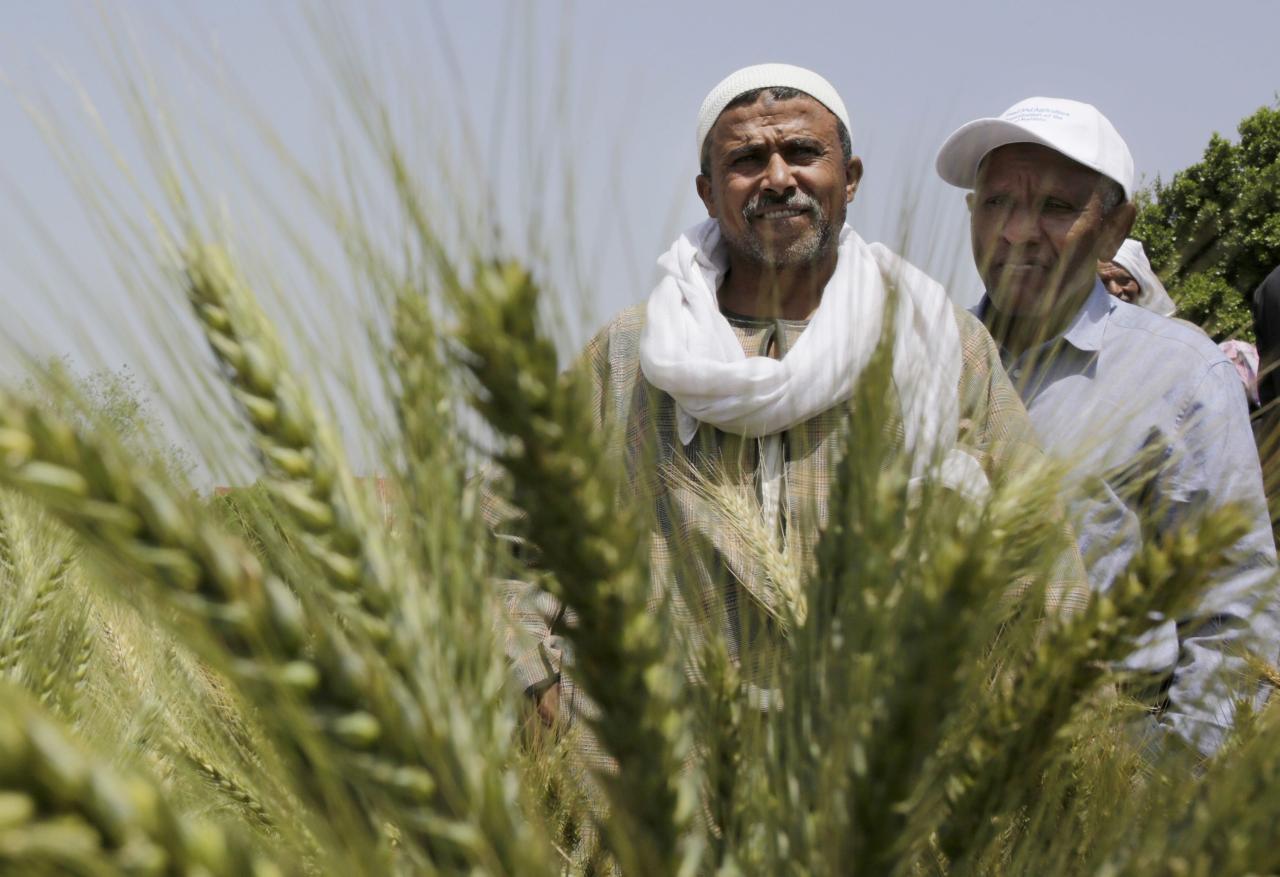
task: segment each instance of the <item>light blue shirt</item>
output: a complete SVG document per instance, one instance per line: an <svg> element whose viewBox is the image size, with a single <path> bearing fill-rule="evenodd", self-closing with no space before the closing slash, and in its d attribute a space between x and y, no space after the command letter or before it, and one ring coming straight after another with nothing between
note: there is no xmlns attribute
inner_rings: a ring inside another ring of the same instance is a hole
<svg viewBox="0 0 1280 877"><path fill-rule="evenodd" d="M1248 649L1274 662L1280 652L1280 617L1275 576L1276 555L1243 386L1231 363L1202 331L1192 325L1154 314L1109 295L1099 281L1064 334L1015 358L1002 350L1004 364L1020 394L1045 451L1071 465L1069 506L1092 588L1105 592L1125 570L1141 543L1143 525L1158 534L1203 511L1234 502L1250 516L1251 530L1233 547L1232 564L1205 594L1194 618L1160 620L1123 666L1149 674L1154 690L1166 685L1167 705L1150 729L1153 747L1171 730L1206 754L1217 750L1232 722L1235 701L1244 697L1257 704L1264 695L1243 655ZM985 298L973 311L980 317L989 301Z"/></svg>

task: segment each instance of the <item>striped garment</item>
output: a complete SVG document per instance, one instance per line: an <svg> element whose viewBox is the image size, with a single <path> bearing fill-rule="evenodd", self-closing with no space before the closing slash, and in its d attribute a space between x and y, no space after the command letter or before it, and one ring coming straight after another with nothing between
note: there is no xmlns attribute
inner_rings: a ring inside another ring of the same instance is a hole
<svg viewBox="0 0 1280 877"><path fill-rule="evenodd" d="M679 614L690 610L680 595L703 594L704 607L722 619L728 649L749 683L756 668L767 667L783 638L764 606L777 595L760 586L761 551L744 540L741 528L726 522L722 506L710 504L684 479L670 473L684 467L737 486L754 512L784 531L787 551L801 571L813 568L814 550L827 516L827 498L843 445L842 426L849 416L849 403L842 403L784 433L781 490L771 492L758 483L760 439L724 433L704 423L688 447L679 443L673 398L651 386L640 373L638 349L646 311L639 305L621 313L592 340L574 367L589 370L599 427L613 437L609 448L626 468L628 486L634 496L653 502L656 523L649 542L655 592L675 595L670 605ZM963 354L959 444L981 463L991 482L1042 459L1023 405L1000 364L998 349L979 320L957 307ZM507 582L506 603L514 621L508 645L519 687L533 694L560 680L560 715L565 722L592 709L563 670L572 664L559 628L576 623L571 610L562 612L553 597L522 582ZM725 314L748 355L786 352L804 329L804 321L760 320ZM1048 611L1077 611L1087 602L1088 590L1079 555L1069 548L1047 590ZM485 513L499 531L511 511L493 500ZM779 514L761 506L762 498L776 498ZM1064 518L1062 545L1075 543ZM714 551L690 551L689 545L709 545ZM674 589L676 566L684 579Z"/></svg>

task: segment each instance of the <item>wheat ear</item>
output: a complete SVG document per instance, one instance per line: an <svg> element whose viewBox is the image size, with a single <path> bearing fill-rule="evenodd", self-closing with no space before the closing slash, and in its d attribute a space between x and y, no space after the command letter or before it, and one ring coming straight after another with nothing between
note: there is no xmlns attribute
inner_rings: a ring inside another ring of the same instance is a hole
<svg viewBox="0 0 1280 877"><path fill-rule="evenodd" d="M60 555L52 570L41 578L37 585L30 609L22 618L11 635L0 644L0 675L6 675L10 673L23 653L31 636L39 630L50 606L64 587L73 562L73 555L69 552Z"/></svg>
<svg viewBox="0 0 1280 877"><path fill-rule="evenodd" d="M1133 640L1149 628L1152 612L1169 617L1183 617L1213 572L1224 564L1229 548L1246 532L1246 521L1235 509L1224 509L1161 539L1148 540L1107 594L1095 594L1083 613L1057 619L1040 641L1028 640L1025 655L1008 663L973 723L957 732L956 756L948 776L928 778L927 783L935 790L949 790L948 815L937 828L939 847L955 864L966 863L990 841L1001 816L1014 812L1025 802L1009 790L1022 789L1033 796L1035 787L1018 786L1016 776L1039 775L1061 741L1063 728L1090 703L1090 695L1109 673L1108 667L1131 651Z"/></svg>
<svg viewBox="0 0 1280 877"><path fill-rule="evenodd" d="M389 614L396 602L394 589L383 566L365 550L374 537L354 497L345 461L334 439L308 397L285 368L270 327L222 249L211 245L190 247L184 266L189 300L236 399L254 431L259 456L267 472L266 486L302 529L299 545L337 591L347 596L348 610L358 618L366 634L384 646L390 639Z"/></svg>
<svg viewBox="0 0 1280 877"><path fill-rule="evenodd" d="M70 873L175 873L262 877L278 877L288 870L219 826L186 818L170 806L157 785L140 777L123 777L73 744L56 722L16 689L0 683L0 864L18 874L42 868L61 868Z"/></svg>
<svg viewBox="0 0 1280 877"><path fill-rule="evenodd" d="M587 408L589 394L578 380L558 377L555 347L536 327L539 298L536 286L522 268L509 264L480 268L473 288L457 302L463 314L461 338L470 354L465 361L485 390L477 407L507 442L497 456L514 481L514 500L527 514L530 539L540 550L543 564L555 574L550 584L558 598L578 613L579 623L565 633L576 649L575 678L602 709L592 728L619 765L618 775L601 777L613 806L607 840L626 874L671 874L689 851L683 843L695 804L681 766L688 748L686 720L679 705L679 681L664 642L662 624L646 607L651 591L638 516L618 499L616 479L610 476L601 439Z"/></svg>
<svg viewBox="0 0 1280 877"><path fill-rule="evenodd" d="M0 582L11 581L16 572L16 548L12 536L10 514L5 498L0 497Z"/></svg>
<svg viewBox="0 0 1280 877"><path fill-rule="evenodd" d="M519 811L509 759L491 757L509 752L511 723L489 698L466 713L475 724L464 734L448 726L460 718L439 692L462 692L446 661L461 651L491 667L490 676L500 676L499 655L475 629L488 630L492 625L487 602L476 603L469 619L457 625L477 647L462 651L457 643L441 642L451 625L438 604L451 596L448 586L427 590L421 580L430 570L419 570L402 556L406 546L388 541L385 521L370 522L355 498L343 454L304 392L288 375L268 323L221 248L192 247L185 268L188 294L213 351L254 431L268 475L267 486L304 531L298 549L322 572L332 589L320 592L358 623L351 635L364 634L379 653L376 663L391 673L389 707L403 706L414 714L405 721L414 728L402 757L414 751L432 766L430 807L412 813L406 826L439 859L475 860L497 871L539 872L549 858ZM373 777L392 784L408 772L393 765L369 765ZM467 766L480 763L487 769L479 774ZM463 583L467 593L474 593L473 580ZM351 600L333 600L334 593Z"/></svg>
<svg viewBox="0 0 1280 877"><path fill-rule="evenodd" d="M738 542L750 551L758 574L738 577L738 583L786 633L795 625L803 625L807 616L807 598L802 586L802 577L789 543L779 544L776 534L770 531L761 514L759 502L749 492L731 482L720 472L705 473L687 463L679 463L666 466L665 475L671 483L688 491L703 503L706 516L733 534Z"/></svg>

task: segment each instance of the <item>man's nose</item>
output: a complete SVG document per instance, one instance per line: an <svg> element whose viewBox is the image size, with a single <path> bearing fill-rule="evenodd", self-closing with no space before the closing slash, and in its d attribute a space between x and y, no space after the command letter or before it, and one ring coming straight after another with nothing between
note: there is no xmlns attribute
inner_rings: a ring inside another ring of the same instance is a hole
<svg viewBox="0 0 1280 877"><path fill-rule="evenodd" d="M791 166L780 153L773 153L769 158L765 168L764 183L766 188L779 194L784 193L795 186L795 182Z"/></svg>
<svg viewBox="0 0 1280 877"><path fill-rule="evenodd" d="M1019 207L1015 207L1009 211L1002 230L1003 237L1011 244L1022 245L1038 241L1041 235L1038 211Z"/></svg>

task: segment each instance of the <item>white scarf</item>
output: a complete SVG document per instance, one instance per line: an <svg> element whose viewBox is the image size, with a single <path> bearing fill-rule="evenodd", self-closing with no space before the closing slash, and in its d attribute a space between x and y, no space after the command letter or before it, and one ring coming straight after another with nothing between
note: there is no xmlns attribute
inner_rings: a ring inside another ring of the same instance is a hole
<svg viewBox="0 0 1280 877"><path fill-rule="evenodd" d="M1162 316L1171 317L1176 311L1176 306L1151 265L1141 242L1134 239L1126 239L1112 259L1113 263L1125 269L1139 285L1140 293L1133 303Z"/></svg>
<svg viewBox="0 0 1280 877"><path fill-rule="evenodd" d="M657 262L664 274L650 296L640 348L641 368L647 380L675 398L680 442L689 444L701 421L735 434L753 437L775 435L852 397L858 379L881 339L888 288L897 290L892 374L900 396L907 450L912 456L912 475L923 477L935 463L942 482L977 499L987 491L986 478L974 457L955 451L959 414L957 392L962 366L961 344L953 307L941 285L880 244L867 245L847 224L840 231L837 266L807 327L783 359L747 357L728 322L719 310L716 291L728 265L717 222L709 219L685 231Z"/></svg>

